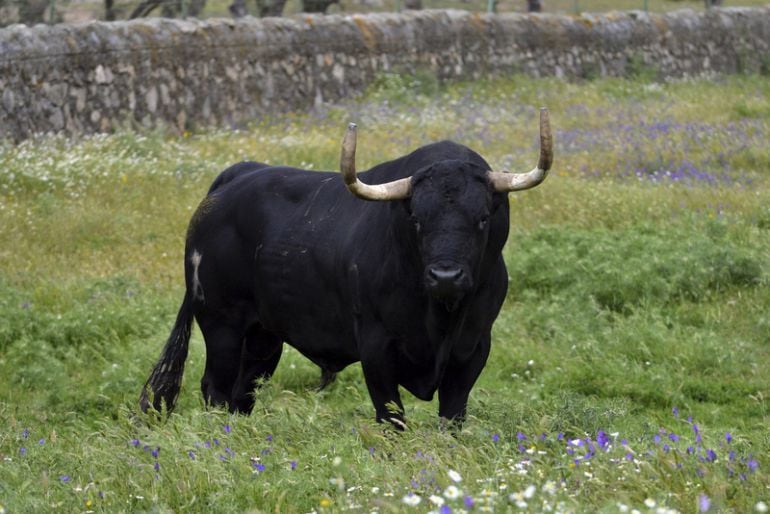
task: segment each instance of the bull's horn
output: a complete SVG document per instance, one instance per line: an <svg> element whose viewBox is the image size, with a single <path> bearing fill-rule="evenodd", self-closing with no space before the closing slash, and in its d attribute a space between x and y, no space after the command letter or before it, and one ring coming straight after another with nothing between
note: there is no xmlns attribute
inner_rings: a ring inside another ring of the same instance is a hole
<svg viewBox="0 0 770 514"><path fill-rule="evenodd" d="M535 187L541 183L546 177L553 161L553 141L550 126L548 110L545 108L540 108L540 152L539 161L536 167L529 172L519 174L503 172L489 172L489 179L495 191L502 192L509 192L523 190Z"/></svg>
<svg viewBox="0 0 770 514"><path fill-rule="evenodd" d="M357 132L355 123L349 123L342 145L340 169L347 187L355 196L367 200L398 200L408 198L411 194L411 177L405 178L382 184L372 185L365 184L358 179L356 173L355 160L356 142Z"/></svg>

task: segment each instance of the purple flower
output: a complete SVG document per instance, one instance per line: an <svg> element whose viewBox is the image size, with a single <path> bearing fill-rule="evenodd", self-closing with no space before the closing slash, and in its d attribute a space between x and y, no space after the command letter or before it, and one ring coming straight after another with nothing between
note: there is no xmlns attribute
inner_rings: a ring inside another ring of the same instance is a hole
<svg viewBox="0 0 770 514"><path fill-rule="evenodd" d="M220 443L218 439L217 438L213 438L213 443L218 446Z"/></svg>
<svg viewBox="0 0 770 514"><path fill-rule="evenodd" d="M273 436L271 435L267 435L266 437L266 441L271 442L273 441Z"/></svg>
<svg viewBox="0 0 770 514"><path fill-rule="evenodd" d="M262 463L256 462L253 465L253 467L256 471L260 473L264 471L265 470L265 466Z"/></svg>
<svg viewBox="0 0 770 514"><path fill-rule="evenodd" d="M517 432L516 436L518 440L523 441L523 440L527 440L527 436L521 432Z"/></svg>
<svg viewBox="0 0 770 514"><path fill-rule="evenodd" d="M706 494L701 494L699 497L699 511L702 512L706 512L710 509L711 503L710 499L709 498Z"/></svg>
<svg viewBox="0 0 770 514"><path fill-rule="evenodd" d="M226 434L230 434L231 432L231 427L229 424L225 424L223 428L223 429Z"/></svg>
<svg viewBox="0 0 770 514"><path fill-rule="evenodd" d="M713 449L708 449L706 453L707 453L707 460L711 462L713 462L716 460L717 456Z"/></svg>
<svg viewBox="0 0 770 514"><path fill-rule="evenodd" d="M69 475L61 475L59 478L60 481L64 483L69 482L71 479Z"/></svg>
<svg viewBox="0 0 770 514"><path fill-rule="evenodd" d="M728 455L728 457L730 461L734 461L736 455L734 450L731 450Z"/></svg>
<svg viewBox="0 0 770 514"><path fill-rule="evenodd" d="M20 454L23 458L26 455L27 451L25 447L21 447L20 450Z"/></svg>
<svg viewBox="0 0 770 514"><path fill-rule="evenodd" d="M494 433L492 436L492 441L495 443L499 442L500 438L499 434L498 433Z"/></svg>
<svg viewBox="0 0 770 514"><path fill-rule="evenodd" d="M606 449L609 445L610 442L608 437L604 431L600 430L599 431L597 435L597 442L599 446Z"/></svg>
<svg viewBox="0 0 770 514"><path fill-rule="evenodd" d="M44 445L45 443L45 439L43 438L41 438L38 442L39 445Z"/></svg>
<svg viewBox="0 0 770 514"><path fill-rule="evenodd" d="M154 468L156 472L159 471L159 462L156 461L154 464Z"/></svg>
<svg viewBox="0 0 770 514"><path fill-rule="evenodd" d="M188 455L191 460L195 460L196 458L196 456L194 452L192 451L188 451Z"/></svg>
<svg viewBox="0 0 770 514"><path fill-rule="evenodd" d="M657 444L661 442L661 438L660 435L656 434L653 439L655 440L653 441Z"/></svg>
<svg viewBox="0 0 770 514"><path fill-rule="evenodd" d="M29 437L30 431L28 428L26 428L22 431L21 435L23 439L24 438L25 439Z"/></svg>
<svg viewBox="0 0 770 514"><path fill-rule="evenodd" d="M633 461L633 454L631 452L627 452L625 455L625 459L629 461Z"/></svg>
<svg viewBox="0 0 770 514"><path fill-rule="evenodd" d="M730 432L727 432L725 435L726 442L729 444L732 442L732 436Z"/></svg>
<svg viewBox="0 0 770 514"><path fill-rule="evenodd" d="M688 446L686 450L686 453L689 454L693 454L695 451L693 447L692 446Z"/></svg>
<svg viewBox="0 0 770 514"><path fill-rule="evenodd" d="M675 405L672 409L672 414L673 412L674 417L678 418L679 416L679 410Z"/></svg>
<svg viewBox="0 0 770 514"><path fill-rule="evenodd" d="M292 461L291 460L290 465L291 470L295 470L297 466L297 462L296 461Z"/></svg>
<svg viewBox="0 0 770 514"><path fill-rule="evenodd" d="M369 451L370 455L372 455L373 456L375 452L375 448L373 447L369 447Z"/></svg>
<svg viewBox="0 0 770 514"><path fill-rule="evenodd" d="M747 463L747 465L751 472L755 472L758 468L759 467L758 463L755 459L751 458L750 459Z"/></svg>
<svg viewBox="0 0 770 514"><path fill-rule="evenodd" d="M673 442L677 442L680 440L679 436L672 432L672 433L669 434L669 439Z"/></svg>
<svg viewBox="0 0 770 514"><path fill-rule="evenodd" d="M470 509L474 507L475 503L472 497L470 496L465 496L463 501L466 508Z"/></svg>
<svg viewBox="0 0 770 514"><path fill-rule="evenodd" d="M140 441L137 439L132 439L130 443L132 446L137 447L140 445Z"/></svg>
<svg viewBox="0 0 770 514"><path fill-rule="evenodd" d="M624 447L628 445L628 443L627 439L623 438L625 439L621 439L621 445L624 446Z"/></svg>
<svg viewBox="0 0 770 514"><path fill-rule="evenodd" d="M444 504L445 505L442 505L439 511L440 514L452 514L452 510L448 505Z"/></svg>
<svg viewBox="0 0 770 514"><path fill-rule="evenodd" d="M157 459L159 455L160 447L157 447L151 451L151 455L155 458Z"/></svg>

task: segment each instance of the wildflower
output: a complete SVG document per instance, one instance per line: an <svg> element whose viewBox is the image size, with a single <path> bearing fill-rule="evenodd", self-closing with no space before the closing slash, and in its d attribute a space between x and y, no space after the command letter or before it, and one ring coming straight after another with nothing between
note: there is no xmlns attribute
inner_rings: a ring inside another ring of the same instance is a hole
<svg viewBox="0 0 770 514"><path fill-rule="evenodd" d="M28 428L26 428L22 431L21 435L23 439L25 439L29 437L30 431Z"/></svg>
<svg viewBox="0 0 770 514"><path fill-rule="evenodd" d="M444 505L445 501L441 496L433 495L429 496L429 501L435 505L440 507L440 506Z"/></svg>
<svg viewBox="0 0 770 514"><path fill-rule="evenodd" d="M754 510L760 513L764 513L768 512L768 506L764 501L760 501L755 504Z"/></svg>
<svg viewBox="0 0 770 514"><path fill-rule="evenodd" d="M39 446L40 444L41 446L45 444L45 440L46 439L42 438L38 441Z"/></svg>
<svg viewBox="0 0 770 514"><path fill-rule="evenodd" d="M440 509L439 510L439 514L452 514L453 511L452 510L448 505L442 505Z"/></svg>
<svg viewBox="0 0 770 514"><path fill-rule="evenodd" d="M156 461L154 464L154 468L156 472L159 471L159 462Z"/></svg>
<svg viewBox="0 0 770 514"><path fill-rule="evenodd" d="M138 447L140 445L140 441L139 440L135 438L136 439L132 439L130 444L135 447Z"/></svg>
<svg viewBox="0 0 770 514"><path fill-rule="evenodd" d="M452 500L456 499L460 496L461 492L457 487L453 485L449 485L445 490L443 494L447 499Z"/></svg>
<svg viewBox="0 0 770 514"><path fill-rule="evenodd" d="M679 436L672 432L672 433L669 434L669 439L673 442L678 442L680 438L679 437Z"/></svg>
<svg viewBox="0 0 770 514"><path fill-rule="evenodd" d="M416 506L421 503L421 498L418 494L410 493L408 494L402 498L402 502L410 506Z"/></svg>
<svg viewBox="0 0 770 514"><path fill-rule="evenodd" d="M322 498L319 503L319 504L322 508L326 508L330 506L331 506L332 502L329 498Z"/></svg>
<svg viewBox="0 0 770 514"><path fill-rule="evenodd" d="M464 504L464 506L468 509L470 509L474 507L475 503L472 497L470 496L465 496L463 500ZM763 511L766 512L766 511L767 510Z"/></svg>
<svg viewBox="0 0 770 514"><path fill-rule="evenodd" d="M151 455L155 458L157 459L159 455L160 448L158 447L157 447L151 451Z"/></svg>
<svg viewBox="0 0 770 514"><path fill-rule="evenodd" d="M597 442L599 446L606 449L609 445L610 443L609 439L604 431L600 430L599 429L597 436Z"/></svg>
<svg viewBox="0 0 770 514"><path fill-rule="evenodd" d="M256 462L254 463L253 464L254 472L256 473L260 473L264 471L265 471L265 467L262 463Z"/></svg>
<svg viewBox="0 0 770 514"><path fill-rule="evenodd" d="M230 434L231 432L231 427L229 424L225 424L223 428L223 429L226 434Z"/></svg>
<svg viewBox="0 0 770 514"><path fill-rule="evenodd" d="M556 484L556 483L548 479L542 487L542 491L550 495L556 494L555 493L557 489Z"/></svg>
<svg viewBox="0 0 770 514"><path fill-rule="evenodd" d="M517 432L516 436L518 440L523 441L523 440L527 440L527 436L521 432Z"/></svg>
<svg viewBox="0 0 770 514"><path fill-rule="evenodd" d="M69 475L61 475L59 478L60 481L64 483L69 482L71 479Z"/></svg>
<svg viewBox="0 0 770 514"><path fill-rule="evenodd" d="M699 495L699 512L707 512L711 506L711 502L709 498L706 494L703 494Z"/></svg>
<svg viewBox="0 0 770 514"><path fill-rule="evenodd" d="M672 414L673 412L674 417L678 418L679 416L679 410L675 405L672 409Z"/></svg>
<svg viewBox="0 0 770 514"><path fill-rule="evenodd" d="M498 433L494 433L492 436L492 441L495 443L499 442L500 438L499 434Z"/></svg>
<svg viewBox="0 0 770 514"><path fill-rule="evenodd" d="M648 498L644 500L644 504L650 509L655 508L656 504L656 502L655 500L651 498Z"/></svg>
<svg viewBox="0 0 770 514"><path fill-rule="evenodd" d="M522 493L524 498L527 499L531 499L534 495L536 491L536 487L533 485L529 485Z"/></svg>
<svg viewBox="0 0 770 514"><path fill-rule="evenodd" d="M273 440L273 436L269 434L269 435L266 436L266 441L268 442L272 442Z"/></svg>
<svg viewBox="0 0 770 514"><path fill-rule="evenodd" d="M747 463L747 467L748 466L751 472L755 472L758 468L759 467L758 463L755 459L751 458Z"/></svg>
<svg viewBox="0 0 770 514"><path fill-rule="evenodd" d="M27 451L25 447L21 447L20 450L20 454L23 458L26 455Z"/></svg>
<svg viewBox="0 0 770 514"><path fill-rule="evenodd" d="M192 451L188 451L188 455L191 460L195 460L196 458L196 456L194 452Z"/></svg>
<svg viewBox="0 0 770 514"><path fill-rule="evenodd" d="M730 432L726 432L728 433L725 433L725 438L727 443L730 444L732 441L732 436Z"/></svg>
<svg viewBox="0 0 770 514"><path fill-rule="evenodd" d="M291 470L295 470L297 466L297 461L290 461L290 466Z"/></svg>
<svg viewBox="0 0 770 514"><path fill-rule="evenodd" d="M457 471L449 469L448 473L449 478L453 481L453 482L458 483L462 481L462 477L461 476Z"/></svg>
<svg viewBox="0 0 770 514"><path fill-rule="evenodd" d="M335 466L335 467L340 465L342 461L341 457L337 456L333 459L332 465Z"/></svg>

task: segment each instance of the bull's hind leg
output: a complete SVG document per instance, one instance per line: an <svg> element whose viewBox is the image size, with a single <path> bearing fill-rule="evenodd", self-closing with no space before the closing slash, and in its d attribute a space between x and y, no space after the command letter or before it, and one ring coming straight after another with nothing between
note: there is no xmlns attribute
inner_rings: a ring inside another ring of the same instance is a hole
<svg viewBox="0 0 770 514"><path fill-rule="evenodd" d="M248 413L252 411L254 404L253 392L256 384L261 380L268 380L275 370L280 360L283 346L280 338L264 330L258 325L254 325L249 330L243 342L240 370L232 392L231 410Z"/></svg>
<svg viewBox="0 0 770 514"><path fill-rule="evenodd" d="M198 316L198 323L204 338L206 349L206 361L204 374L201 380L201 389L206 405L217 406L230 405L232 392L240 370L242 350L245 330L232 327L206 317Z"/></svg>

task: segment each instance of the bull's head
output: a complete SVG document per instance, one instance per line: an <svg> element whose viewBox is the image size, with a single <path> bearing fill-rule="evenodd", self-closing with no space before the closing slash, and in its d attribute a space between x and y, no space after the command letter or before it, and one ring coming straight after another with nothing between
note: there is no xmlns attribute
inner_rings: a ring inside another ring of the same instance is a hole
<svg viewBox="0 0 770 514"><path fill-rule="evenodd" d="M356 124L350 124L342 144L341 169L347 187L357 197L368 200L409 200L408 208L424 269L424 285L431 295L451 310L455 308L466 293L473 289L475 276L489 235L489 220L494 208L493 193L506 193L535 187L545 179L552 163L552 139L547 109L542 108L540 114L540 155L537 167L526 173L514 173L489 171L473 163L454 160L439 161L419 170L412 176L386 183L373 185L365 184L358 179L355 168Z"/></svg>

